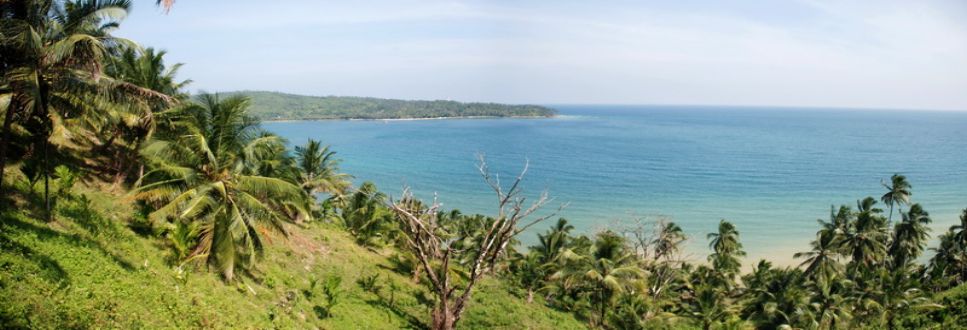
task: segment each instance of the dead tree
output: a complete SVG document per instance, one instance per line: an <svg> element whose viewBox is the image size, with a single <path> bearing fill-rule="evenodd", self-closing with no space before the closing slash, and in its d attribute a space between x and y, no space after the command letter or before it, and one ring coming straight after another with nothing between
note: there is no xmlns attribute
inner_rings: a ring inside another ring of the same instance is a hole
<svg viewBox="0 0 967 330"><path fill-rule="evenodd" d="M418 259L428 280L428 285L437 299L436 305L432 311L432 321L431 328L437 330L452 329L459 320L471 297L472 290L488 269L492 268L500 256L504 254L512 238L533 225L554 215L553 214L524 221L529 216L550 201L545 190L534 202L527 204L526 199L522 194L520 184L528 168L527 162L508 190L504 190L497 175L490 173L483 156L479 156L478 169L483 178L496 194L498 202L497 217L487 228L478 244L461 250L454 248L452 243L460 238L452 236L438 221L437 217L440 206L435 197L431 205L425 206L414 197L408 188L404 188L401 198L397 201L390 200L389 206L394 212L402 230L406 248ZM471 262L466 265L450 265L452 260L463 254L471 254ZM464 267L461 278L453 278L452 267ZM462 282L457 284L455 280Z"/></svg>

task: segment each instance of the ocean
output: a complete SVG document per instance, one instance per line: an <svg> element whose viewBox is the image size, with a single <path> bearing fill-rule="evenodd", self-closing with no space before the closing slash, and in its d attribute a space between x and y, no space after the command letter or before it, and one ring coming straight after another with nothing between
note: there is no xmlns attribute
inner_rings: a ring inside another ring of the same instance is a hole
<svg viewBox="0 0 967 330"><path fill-rule="evenodd" d="M961 210L967 207L967 112L676 106L596 106L558 105L559 117L544 119L501 118L394 121L336 121L265 122L262 126L298 145L310 137L331 145L343 161L342 170L354 176L356 185L369 180L394 197L407 185L422 198L437 196L446 209L456 208L466 213L494 214L497 199L476 170L476 155L482 154L508 184L526 162L531 165L522 186L532 199L545 189L554 200L544 209L546 215L566 202L567 206L554 217L566 217L582 234L625 226L640 220L664 219L678 223L690 237L687 250L693 260L703 260L708 252L706 234L715 230L720 218L735 222L750 262L763 258L790 265L793 252L806 251L818 228L817 219L828 219L831 205L855 205L856 200L885 193L881 183L895 173L905 174L913 187L912 201L922 204L933 218L934 237L954 223ZM520 236L524 244L536 242L535 234L552 225L553 218Z"/></svg>

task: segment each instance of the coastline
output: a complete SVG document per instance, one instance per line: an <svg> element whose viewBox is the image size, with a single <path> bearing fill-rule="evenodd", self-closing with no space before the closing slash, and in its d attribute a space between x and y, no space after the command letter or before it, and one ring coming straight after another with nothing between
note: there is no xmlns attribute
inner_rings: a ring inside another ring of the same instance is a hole
<svg viewBox="0 0 967 330"><path fill-rule="evenodd" d="M548 116L455 116L433 117L392 118L316 118L294 119L259 119L263 122L281 123L290 122L324 121L418 121L441 120L479 119L550 119L560 117L556 114Z"/></svg>

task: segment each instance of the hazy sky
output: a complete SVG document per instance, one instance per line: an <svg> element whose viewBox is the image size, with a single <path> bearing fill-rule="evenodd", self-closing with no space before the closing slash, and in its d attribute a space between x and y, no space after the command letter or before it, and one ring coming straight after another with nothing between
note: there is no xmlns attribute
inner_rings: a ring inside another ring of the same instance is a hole
<svg viewBox="0 0 967 330"><path fill-rule="evenodd" d="M420 1L398 0L370 1L232 1L178 0L169 15L161 12L151 0L140 0L117 34L169 52L168 61L185 63L180 76L193 79L192 91L267 90L313 95L341 95L527 103L684 104L818 106L967 110L967 1L850 1L836 0L768 1L510 1Z"/></svg>

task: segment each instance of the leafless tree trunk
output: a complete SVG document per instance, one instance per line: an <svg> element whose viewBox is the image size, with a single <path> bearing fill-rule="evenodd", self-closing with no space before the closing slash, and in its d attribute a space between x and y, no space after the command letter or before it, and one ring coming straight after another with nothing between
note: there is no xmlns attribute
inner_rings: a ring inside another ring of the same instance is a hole
<svg viewBox="0 0 967 330"><path fill-rule="evenodd" d="M431 205L425 206L413 197L409 189L404 188L401 198L397 201L390 200L388 207L393 210L402 230L406 248L418 259L429 282L430 289L438 296L437 306L432 311L432 329L441 330L450 330L458 322L470 299L474 286L485 273L486 269L492 268L499 258L505 251L512 238L533 225L554 215L553 214L532 219L522 224L522 221L550 201L545 191L536 201L527 204L520 184L528 168L527 163L507 191L501 186L498 175L491 174L483 157L479 156L478 169L483 178L496 194L498 202L498 211L495 219L484 234L478 245L461 251L450 246L457 238L451 237L439 223L437 216L440 206L435 197ZM466 283L454 285L451 275L451 259L456 258L458 254L469 254L473 256L468 266Z"/></svg>

